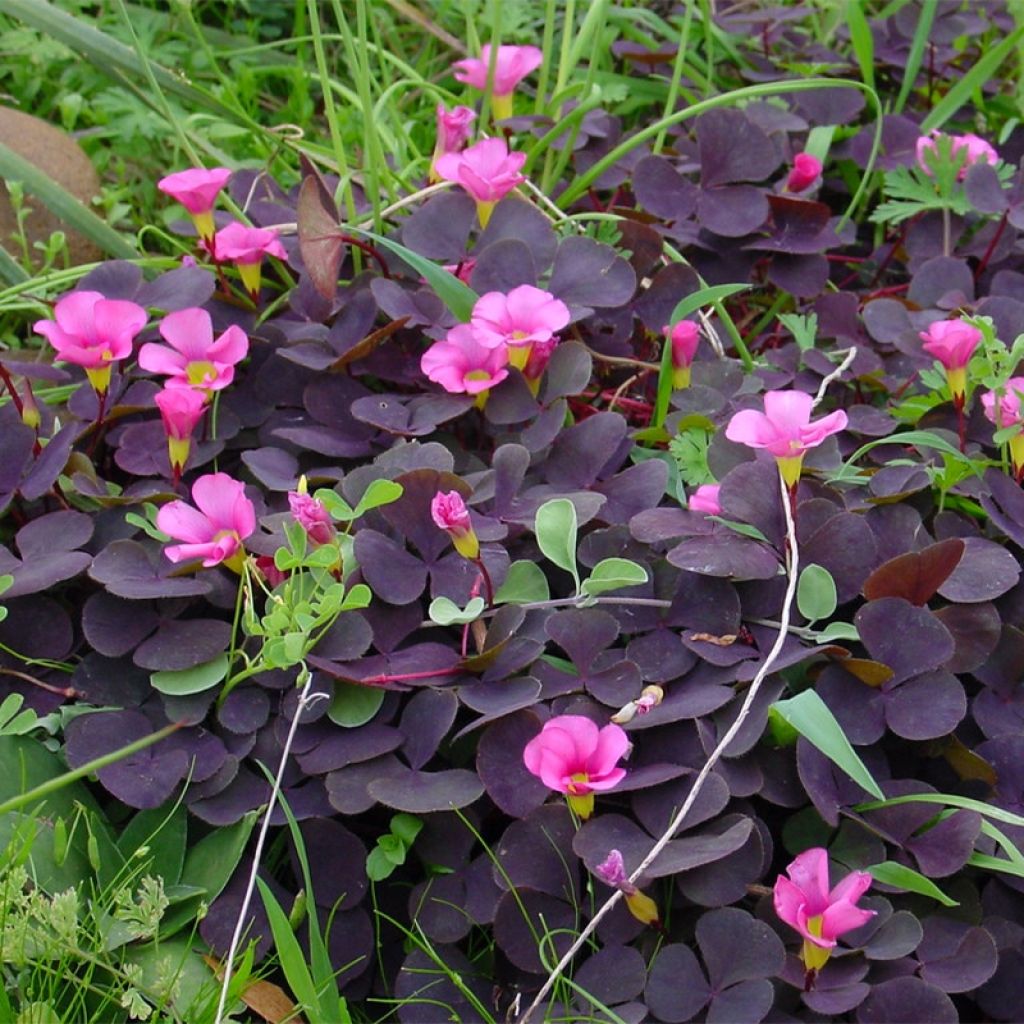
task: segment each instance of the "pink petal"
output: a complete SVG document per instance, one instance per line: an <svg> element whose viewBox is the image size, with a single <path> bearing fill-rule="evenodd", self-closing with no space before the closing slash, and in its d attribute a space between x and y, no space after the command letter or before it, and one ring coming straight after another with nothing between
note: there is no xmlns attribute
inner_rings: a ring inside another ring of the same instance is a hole
<svg viewBox="0 0 1024 1024"><path fill-rule="evenodd" d="M813 396L800 391L789 390L767 392L764 397L764 413L780 433L793 438L798 437L800 429L808 425L814 402Z"/></svg>
<svg viewBox="0 0 1024 1024"><path fill-rule="evenodd" d="M595 748L586 763L586 772L593 778L605 777L614 772L619 761L629 750L631 746L628 736L620 726L613 722L600 729Z"/></svg>
<svg viewBox="0 0 1024 1024"><path fill-rule="evenodd" d="M847 415L843 410L838 410L821 418L802 430L799 436L802 447L814 447L820 444L828 437L846 428L848 421Z"/></svg>
<svg viewBox="0 0 1024 1024"><path fill-rule="evenodd" d="M187 363L186 357L164 345L157 343L146 343L140 347L137 360L139 367L150 372L174 376L181 376L185 374Z"/></svg>
<svg viewBox="0 0 1024 1024"><path fill-rule="evenodd" d="M445 180L458 183L460 170L462 166L463 160L462 154L458 153L447 153L437 158L434 164L434 169L438 176Z"/></svg>
<svg viewBox="0 0 1024 1024"><path fill-rule="evenodd" d="M833 903L844 900L854 904L869 889L873 882L873 878L868 872L858 871L853 871L834 886L829 895L829 901Z"/></svg>
<svg viewBox="0 0 1024 1024"><path fill-rule="evenodd" d="M560 715L549 720L544 727L545 732L564 734L570 737L574 749L573 759L575 764L579 766L578 770L582 771L588 760L597 747L599 739L599 727L591 720L583 716L575 715Z"/></svg>
<svg viewBox="0 0 1024 1024"><path fill-rule="evenodd" d="M206 360L208 351L213 342L213 330L210 315L206 310L197 307L193 307L170 313L162 319L159 330L162 337L175 349L180 352L190 361Z"/></svg>
<svg viewBox="0 0 1024 1024"><path fill-rule="evenodd" d="M66 333L92 339L95 334L94 310L96 303L105 297L100 293L93 291L71 292L56 303L54 311L56 321Z"/></svg>
<svg viewBox="0 0 1024 1024"><path fill-rule="evenodd" d="M216 362L231 365L236 364L247 356L249 348L249 340L245 332L236 325L231 325L209 346L206 358Z"/></svg>
<svg viewBox="0 0 1024 1024"><path fill-rule="evenodd" d="M776 880L773 892L773 902L777 916L788 925L799 930L799 912L805 901L805 895L794 883L784 876L779 876Z"/></svg>
<svg viewBox="0 0 1024 1024"><path fill-rule="evenodd" d="M838 936L860 927L875 916L875 911L858 908L847 901L843 900L828 907L824 912L822 922L822 939L826 941L834 941Z"/></svg>
<svg viewBox="0 0 1024 1024"><path fill-rule="evenodd" d="M733 415L726 428L726 436L729 440L752 447L763 448L779 440L779 434L773 423L761 412L754 410L741 410Z"/></svg>
<svg viewBox="0 0 1024 1024"><path fill-rule="evenodd" d="M117 338L126 340L130 350L131 343L135 336L146 324L148 317L145 309L133 302L120 300L109 300L103 299L96 303L93 310L94 324L97 338L108 339Z"/></svg>
<svg viewBox="0 0 1024 1024"><path fill-rule="evenodd" d="M789 878L805 895L808 916L814 916L823 912L828 905L829 893L828 854L824 848L819 847L809 849L796 857L786 869Z"/></svg>
<svg viewBox="0 0 1024 1024"><path fill-rule="evenodd" d="M245 497L243 484L223 472L200 476L193 485L192 492L193 499L200 510L205 513L217 530L236 531L243 539L255 530L255 511L250 501Z"/></svg>
<svg viewBox="0 0 1024 1024"><path fill-rule="evenodd" d="M209 541L217 530L207 517L190 505L180 500L174 500L163 506L158 510L156 522L158 529L172 538L192 543L204 543Z"/></svg>
<svg viewBox="0 0 1024 1024"><path fill-rule="evenodd" d="M588 789L598 792L613 789L627 774L624 768L615 768L601 776L589 776Z"/></svg>

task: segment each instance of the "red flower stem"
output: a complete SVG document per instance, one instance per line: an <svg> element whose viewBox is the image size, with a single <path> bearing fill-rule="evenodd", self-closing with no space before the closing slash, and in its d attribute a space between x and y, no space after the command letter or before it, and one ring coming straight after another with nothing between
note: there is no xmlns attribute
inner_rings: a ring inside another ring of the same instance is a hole
<svg viewBox="0 0 1024 1024"><path fill-rule="evenodd" d="M74 687L61 687L50 684L26 673L11 668L0 668L0 674L11 676L22 680L48 692L67 698L74 698L82 695Z"/></svg>
<svg viewBox="0 0 1024 1024"><path fill-rule="evenodd" d="M466 659L468 648L468 642L470 623L466 622L463 627L461 643L461 658Z"/></svg>
<svg viewBox="0 0 1024 1024"><path fill-rule="evenodd" d="M391 279L391 275L388 267L380 252L372 245L362 240L348 235L342 234L337 236L342 242L356 247L366 253L377 262L385 278Z"/></svg>
<svg viewBox="0 0 1024 1024"><path fill-rule="evenodd" d="M93 436L87 453L90 460L94 457L105 420L108 389L101 392L97 392L98 404L98 408L97 417L94 424Z"/></svg>
<svg viewBox="0 0 1024 1024"><path fill-rule="evenodd" d="M473 561L479 571L484 584L486 603L488 608L494 607L494 590L492 581L489 573L480 555Z"/></svg>
<svg viewBox="0 0 1024 1024"><path fill-rule="evenodd" d="M4 365L0 362L0 378L6 386L11 396L12 401L20 418L23 414L24 405L21 398L17 392L12 379L8 371Z"/></svg>
<svg viewBox="0 0 1024 1024"><path fill-rule="evenodd" d="M1004 211L996 230L974 272L973 277L975 283L986 268L991 257L1003 234L1007 223L1007 212Z"/></svg>
<svg viewBox="0 0 1024 1024"><path fill-rule="evenodd" d="M362 685L377 685L395 682L411 681L437 677L449 676L458 674L461 670L458 666L446 669L438 669L411 673L385 674L370 676L354 681Z"/></svg>
<svg viewBox="0 0 1024 1024"><path fill-rule="evenodd" d="M957 415L957 424L958 430L959 446L961 453L966 453L966 424L964 407L965 405L965 395L953 395L953 402Z"/></svg>

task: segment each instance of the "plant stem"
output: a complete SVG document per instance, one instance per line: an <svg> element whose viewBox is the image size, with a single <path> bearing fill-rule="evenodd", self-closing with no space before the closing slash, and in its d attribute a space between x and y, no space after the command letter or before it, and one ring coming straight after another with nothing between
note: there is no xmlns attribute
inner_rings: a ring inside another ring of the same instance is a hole
<svg viewBox="0 0 1024 1024"><path fill-rule="evenodd" d="M952 252L952 236L951 213L948 207L943 207L942 211L943 229L943 255L948 258Z"/></svg>
<svg viewBox="0 0 1024 1024"><path fill-rule="evenodd" d="M253 895L263 850L269 830L272 814L280 794L281 782L302 713L306 706L313 677L311 672L303 666L306 677L285 742L269 799L253 855L253 861L247 886L227 955L224 961L224 975L214 1024L221 1024L224 1016L234 960L240 944L246 917Z"/></svg>
<svg viewBox="0 0 1024 1024"><path fill-rule="evenodd" d="M484 584L486 602L488 608L494 607L494 590L491 577L480 555L473 561L479 571Z"/></svg>
<svg viewBox="0 0 1024 1024"><path fill-rule="evenodd" d="M0 815L14 811L43 798L71 783L96 772L113 763L149 747L172 734L182 727L182 723L173 723L120 749L91 760L77 768L45 782L0 804Z"/></svg>

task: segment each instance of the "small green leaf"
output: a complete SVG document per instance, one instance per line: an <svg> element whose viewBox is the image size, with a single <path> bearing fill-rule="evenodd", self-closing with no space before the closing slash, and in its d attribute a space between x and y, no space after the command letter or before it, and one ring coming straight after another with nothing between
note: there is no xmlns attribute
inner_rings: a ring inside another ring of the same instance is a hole
<svg viewBox="0 0 1024 1024"><path fill-rule="evenodd" d="M594 596L605 592L643 584L648 581L648 574L645 568L637 563L627 559L612 557L601 560L595 565L588 579L583 582L581 589L585 595Z"/></svg>
<svg viewBox="0 0 1024 1024"><path fill-rule="evenodd" d="M406 846L411 846L423 827L423 820L411 814L403 812L393 816L390 823L391 832L402 839Z"/></svg>
<svg viewBox="0 0 1024 1024"><path fill-rule="evenodd" d="M441 596L434 599L429 606L428 615L430 619L440 625L445 626L469 623L478 619L485 607L485 601L479 597L473 597L463 610L447 597Z"/></svg>
<svg viewBox="0 0 1024 1024"><path fill-rule="evenodd" d="M522 604L549 600L550 590L544 573L536 563L524 559L512 563L509 567L505 580L495 593L495 603L507 603Z"/></svg>
<svg viewBox="0 0 1024 1024"><path fill-rule="evenodd" d="M336 680L334 684L334 694L327 713L328 718L336 724L346 728L354 728L365 724L374 718L383 703L386 693L385 689L369 686L363 686Z"/></svg>
<svg viewBox="0 0 1024 1024"><path fill-rule="evenodd" d="M348 522L356 518L355 510L335 491L330 489L320 489L315 492L314 498L322 504L334 520L342 522Z"/></svg>
<svg viewBox="0 0 1024 1024"><path fill-rule="evenodd" d="M392 503L400 498L403 492L403 487L399 483L385 479L376 479L370 483L357 505L355 509L353 518L357 518L371 510Z"/></svg>
<svg viewBox="0 0 1024 1024"><path fill-rule="evenodd" d="M770 543L765 535L757 528L749 524L731 520L725 519L719 516L707 516L706 518L712 521L721 523L728 528L740 534L765 543Z"/></svg>
<svg viewBox="0 0 1024 1024"><path fill-rule="evenodd" d="M791 726L863 788L880 800L884 800L884 795L878 784L853 748L838 722L829 708L814 690L809 689L792 698L776 702L773 706Z"/></svg>
<svg viewBox="0 0 1024 1024"><path fill-rule="evenodd" d="M800 574L797 587L797 605L801 615L810 622L828 618L835 612L837 605L837 592L835 583L830 573L824 567L812 562L804 568Z"/></svg>
<svg viewBox="0 0 1024 1024"><path fill-rule="evenodd" d="M378 845L368 855L366 861L366 872L369 879L376 882L386 880L393 872L396 866Z"/></svg>
<svg viewBox="0 0 1024 1024"><path fill-rule="evenodd" d="M816 644L824 644L839 640L859 641L860 637L857 629L853 624L844 622L832 622L822 629L815 639Z"/></svg>
<svg viewBox="0 0 1024 1024"><path fill-rule="evenodd" d="M0 596L13 585L14 579L13 575L9 574L0 575Z"/></svg>
<svg viewBox="0 0 1024 1024"><path fill-rule="evenodd" d="M958 902L949 897L930 880L915 870L896 862L887 861L868 866L867 870L876 881L901 889L930 897L948 907L959 906Z"/></svg>
<svg viewBox="0 0 1024 1024"><path fill-rule="evenodd" d="M576 550L578 523L575 507L569 499L560 498L547 501L537 510L535 522L535 532L541 552L554 564L572 575L578 592L580 583L576 562Z"/></svg>
<svg viewBox="0 0 1024 1024"><path fill-rule="evenodd" d="M160 692L168 695L183 696L201 693L213 687L224 679L228 670L228 655L223 653L213 659L188 669L173 671L157 671L152 673L150 679L154 688Z"/></svg>
<svg viewBox="0 0 1024 1024"><path fill-rule="evenodd" d="M366 584L357 584L348 591L341 606L341 611L356 610L365 608L369 605L372 598L372 593Z"/></svg>

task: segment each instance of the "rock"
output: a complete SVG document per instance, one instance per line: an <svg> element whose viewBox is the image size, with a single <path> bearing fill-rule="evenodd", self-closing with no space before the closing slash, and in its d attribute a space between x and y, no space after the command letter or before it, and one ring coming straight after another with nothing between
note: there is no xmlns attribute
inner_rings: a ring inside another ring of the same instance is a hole
<svg viewBox="0 0 1024 1024"><path fill-rule="evenodd" d="M88 206L100 189L99 177L89 158L78 144L64 131L36 117L11 108L0 106L0 142L39 168L67 191ZM72 264L96 261L102 257L102 250L89 240L69 230L41 201L26 190L25 204L32 210L24 223L30 245L38 240L45 241L54 230L66 230ZM16 220L5 185L0 181L0 242L17 258L21 247L10 238L16 230Z"/></svg>

